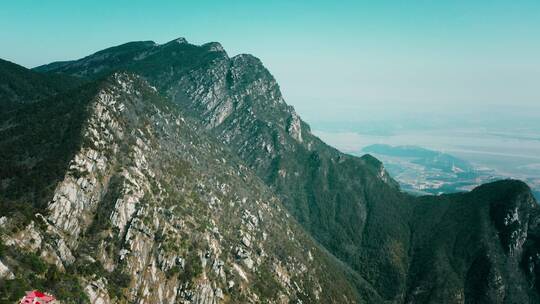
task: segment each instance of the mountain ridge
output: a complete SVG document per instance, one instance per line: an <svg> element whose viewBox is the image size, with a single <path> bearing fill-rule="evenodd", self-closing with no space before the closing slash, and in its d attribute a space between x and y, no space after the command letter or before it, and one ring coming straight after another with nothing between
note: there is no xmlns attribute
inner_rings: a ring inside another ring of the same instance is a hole
<svg viewBox="0 0 540 304"><path fill-rule="evenodd" d="M174 41L161 45L126 44L104 50L79 60L35 68L46 75L60 73L92 80L117 71L126 71L137 74L155 88L158 94L169 100L200 125L220 145L225 146L281 200L288 211L309 235L354 272L345 286L353 284L360 297L355 301L373 303L487 303L535 302L538 298L540 274L538 210L527 186L517 181L503 181L481 186L470 193L415 198L400 192L396 182L391 178L377 159L369 155L356 157L342 153L324 143L312 134L309 127L284 100L275 79L256 57L249 55L228 56L224 50L211 43L199 46Z"/></svg>
<svg viewBox="0 0 540 304"><path fill-rule="evenodd" d="M29 103L38 101L69 90L80 85L82 80L65 75L50 75L46 76L28 69L6 60L0 59L0 89L0 111L9 111L23 103Z"/></svg>
<svg viewBox="0 0 540 304"><path fill-rule="evenodd" d="M116 73L104 80L99 80L90 98L85 98L87 115L81 120L83 140L73 152L64 177L57 182L44 207L27 218L16 217L18 211L2 216L1 235L7 254L0 257L13 276L2 296L20 296L12 284L30 287L32 283L52 290L66 301L117 302L129 301L214 303L218 301L240 302L291 300L337 302L356 302L356 290L349 287L344 275L336 271L340 266L331 261L289 217L269 190L219 145L215 144L175 110L141 79L128 74ZM19 251L28 252L34 261L47 266L44 275L18 255ZM74 275L78 284L69 289L62 287L66 275ZM38 272L38 281L32 282L23 274L27 272ZM54 109L62 104L57 102L50 106Z"/></svg>

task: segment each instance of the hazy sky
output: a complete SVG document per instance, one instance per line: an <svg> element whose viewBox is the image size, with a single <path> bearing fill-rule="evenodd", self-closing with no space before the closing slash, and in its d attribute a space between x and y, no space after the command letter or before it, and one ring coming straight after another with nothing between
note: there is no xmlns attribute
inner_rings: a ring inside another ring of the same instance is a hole
<svg viewBox="0 0 540 304"><path fill-rule="evenodd" d="M262 59L277 79L288 102L296 106L300 113L315 118L350 116L370 113L371 109L445 109L502 105L538 109L540 104L540 0L434 1L254 1L72 1L34 1L3 1L0 11L0 57L30 67L58 60L76 59L106 47L134 40L153 40L160 43L182 36L197 44L213 41L220 41L230 54L251 53Z"/></svg>

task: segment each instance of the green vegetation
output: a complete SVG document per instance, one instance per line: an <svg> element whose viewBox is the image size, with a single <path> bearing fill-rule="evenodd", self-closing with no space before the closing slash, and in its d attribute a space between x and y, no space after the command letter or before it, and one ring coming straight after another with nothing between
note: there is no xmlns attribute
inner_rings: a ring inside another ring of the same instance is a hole
<svg viewBox="0 0 540 304"><path fill-rule="evenodd" d="M6 254L10 256L9 263L15 275L15 279L11 280L0 280L0 303L14 303L24 296L25 292L31 290L35 289L48 292L54 295L58 299L66 303L87 303L88 299L79 283L78 274L67 271L61 271L53 265L45 263L40 257L33 253L23 253L8 246Z"/></svg>
<svg viewBox="0 0 540 304"><path fill-rule="evenodd" d="M503 181L482 186L470 193L416 198L402 193L393 180L385 175L381 163L371 156L353 157L331 148L310 133L308 124L301 122L302 142L289 129L294 112L282 100L278 84L257 58L247 55L228 57L225 53L184 43L173 42L159 47L150 42L135 42L102 51L75 64L68 62L49 65L38 70L98 79L113 71L122 70L138 73L179 106L153 93L139 82L143 95L125 98L132 104L116 118L126 130L126 139L119 142L120 151L109 176L107 188L77 254L96 254L98 246L110 257L117 257L124 238L117 227L111 229L110 216L114 203L121 193L123 180L117 173L134 162L129 153L135 142L135 135L140 129L151 146L147 153L157 176L147 184L149 190L137 206L166 209L158 212L169 220L175 217L183 232L177 239L153 228L155 212L137 217L142 238L155 241L149 253L153 258L158 248L174 252L179 251L186 260L184 269L175 266L166 273L168 277L178 276L181 282L195 283L204 272L199 253L210 250L202 239L215 226L219 226L223 258L234 262L243 208L254 211L256 199L268 200L274 216L265 224L270 236L264 248L270 257L284 263L305 257L298 246L309 244L314 251L318 246L302 232L307 231L321 246L313 272L327 289L322 292L323 301L339 301L345 298L373 303L509 302L514 303L539 302L540 260L537 256L540 242L540 212L527 186L517 181ZM75 90L51 95L47 91L34 103L11 108L9 113L0 112L0 187L0 216L6 215L15 220L15 230L20 229L38 212L43 212L55 186L67 170L68 162L81 144L81 129L86 117L86 106L102 83L98 81ZM53 290L67 299L81 287L68 287L65 282L96 273L108 280L110 295L122 301L134 274L126 274L120 261L116 261L114 272L108 274L98 262L90 262L59 272L36 256L0 248L0 252L17 272L17 280L1 285L5 292L32 285ZM266 260L245 284L266 300L285 288L273 277L271 265ZM164 122L183 112L193 116L177 128ZM223 104L235 101L228 117L220 124L214 125ZM276 194L296 220L290 220L276 210L281 206ZM232 301L247 302L246 296L237 286L236 294L230 295ZM229 194L219 194L219 181L225 181L232 190ZM310 286L308 275L303 276L293 275L304 286ZM256 254L261 235L256 235L251 254ZM308 303L312 298L299 294L290 296ZM222 206L211 206L213 197L219 197ZM289 229L294 231L295 241L289 238ZM221 165L222 158L234 165ZM245 197L247 202L236 206Z"/></svg>
<svg viewBox="0 0 540 304"><path fill-rule="evenodd" d="M184 270L179 274L180 276L180 280L184 282L190 282L196 279L202 274L203 270L200 259L196 251L191 251L186 259Z"/></svg>
<svg viewBox="0 0 540 304"><path fill-rule="evenodd" d="M276 295L282 290L281 285L275 280L273 272L269 263L265 263L258 268L257 273L257 279L254 284L254 287L258 292L261 295L265 298L272 298Z"/></svg>
<svg viewBox="0 0 540 304"><path fill-rule="evenodd" d="M0 193L0 216L19 214L25 219L30 219L36 212L44 212L45 204L51 199L51 195L57 182L62 179L67 169L68 163L80 145L82 124L85 120L87 103L96 91L95 85L87 85L82 88L55 96L38 102L25 105L11 112L0 112L0 159L0 178L2 189Z"/></svg>
<svg viewBox="0 0 540 304"><path fill-rule="evenodd" d="M0 59L0 113L8 112L20 107L22 105L36 102L69 90L78 86L84 82L82 79L59 74L44 75L25 68L16 64Z"/></svg>

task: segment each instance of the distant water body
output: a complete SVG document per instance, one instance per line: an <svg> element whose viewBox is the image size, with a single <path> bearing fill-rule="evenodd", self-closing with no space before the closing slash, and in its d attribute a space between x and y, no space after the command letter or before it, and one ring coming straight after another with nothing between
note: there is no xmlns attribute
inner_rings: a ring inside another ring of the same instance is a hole
<svg viewBox="0 0 540 304"><path fill-rule="evenodd" d="M495 171L499 176L526 180L533 189L540 190L540 134L536 134L501 132L486 132L482 130L470 129L455 129L453 130L409 130L388 135L382 135L362 134L358 132L341 132L316 130L313 132L323 140L346 153L359 153L363 147L373 144L406 145L413 145L444 152L469 161L479 169L490 169Z"/></svg>

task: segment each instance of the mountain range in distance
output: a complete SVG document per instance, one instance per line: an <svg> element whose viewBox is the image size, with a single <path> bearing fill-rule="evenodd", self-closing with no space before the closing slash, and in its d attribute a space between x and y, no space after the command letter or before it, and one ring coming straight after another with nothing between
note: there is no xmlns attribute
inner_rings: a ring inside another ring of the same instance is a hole
<svg viewBox="0 0 540 304"><path fill-rule="evenodd" d="M356 156L345 154L321 141L282 96L278 83L257 57L244 54L230 57L217 41L195 46L180 37L163 45L150 41L128 42L76 60L52 63L30 70L7 61L0 61L0 301L15 302L30 289L44 290L66 303L538 303L540 299L540 210L528 185L518 180L499 180L476 187L470 192L417 197L404 192L378 159L370 155ZM443 159L434 162L428 151L415 151L425 153L422 165L447 166ZM455 172L468 169L453 165Z"/></svg>
<svg viewBox="0 0 540 304"><path fill-rule="evenodd" d="M433 194L437 195L445 193L451 193L469 191L481 184L494 181L501 178L492 170L485 169L483 170L477 168L469 162L449 154L416 146L394 146L383 144L375 144L364 147L360 153L369 153L381 159L389 173L400 182L401 188L406 191L420 195Z"/></svg>
<svg viewBox="0 0 540 304"><path fill-rule="evenodd" d="M432 150L416 146L393 146L385 144L373 144L365 147L358 153L352 153L358 155L366 153L370 153L383 161L385 167L389 172L399 182L402 189L411 193L419 195L433 194L438 195L445 193L451 193L469 191L482 184L502 179L509 178L507 174L500 173L495 170L482 166L475 165L470 162L447 153ZM540 198L540 189L536 183L531 185L533 193L537 200Z"/></svg>

